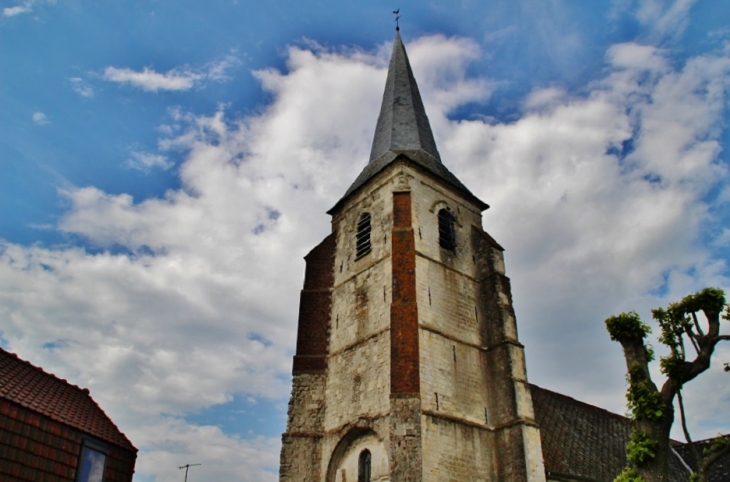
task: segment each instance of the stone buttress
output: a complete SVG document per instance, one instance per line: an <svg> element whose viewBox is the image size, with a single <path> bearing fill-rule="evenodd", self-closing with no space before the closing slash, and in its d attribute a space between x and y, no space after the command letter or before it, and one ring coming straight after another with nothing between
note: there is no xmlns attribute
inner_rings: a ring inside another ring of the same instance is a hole
<svg viewBox="0 0 730 482"><path fill-rule="evenodd" d="M402 41L397 32L370 161L340 201L329 212L332 216L332 233L306 256L307 267L300 308L297 348L293 369L293 387L281 456L280 480L288 482L342 482L545 481L540 440L525 370L523 346L519 343L508 278L505 274L502 248L481 228L481 213L488 206L473 195L442 163Z"/></svg>

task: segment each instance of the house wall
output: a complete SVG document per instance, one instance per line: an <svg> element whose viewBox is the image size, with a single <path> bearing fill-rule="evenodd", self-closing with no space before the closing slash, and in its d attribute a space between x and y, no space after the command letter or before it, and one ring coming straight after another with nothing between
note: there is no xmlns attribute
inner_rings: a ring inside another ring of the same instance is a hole
<svg viewBox="0 0 730 482"><path fill-rule="evenodd" d="M31 482L56 481L75 481L82 446L85 437L108 446L104 481L109 482L131 482L137 453L91 437L80 431L4 399L0 399L0 480L26 481Z"/></svg>

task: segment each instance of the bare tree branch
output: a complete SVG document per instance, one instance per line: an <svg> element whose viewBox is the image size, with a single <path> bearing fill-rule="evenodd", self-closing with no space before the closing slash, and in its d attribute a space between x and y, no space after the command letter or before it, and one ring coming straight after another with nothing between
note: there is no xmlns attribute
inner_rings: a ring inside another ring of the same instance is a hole
<svg viewBox="0 0 730 482"><path fill-rule="evenodd" d="M677 389L677 395L681 418L681 424L684 435L687 442L690 446L694 457L698 464L701 459L699 452L697 448L693 442L690 436L686 422L686 418L683 400L681 389Z"/></svg>
<svg viewBox="0 0 730 482"><path fill-rule="evenodd" d="M696 315L696 312L691 312L691 315L693 322L698 334L701 336L704 336L704 332L701 328Z"/></svg>

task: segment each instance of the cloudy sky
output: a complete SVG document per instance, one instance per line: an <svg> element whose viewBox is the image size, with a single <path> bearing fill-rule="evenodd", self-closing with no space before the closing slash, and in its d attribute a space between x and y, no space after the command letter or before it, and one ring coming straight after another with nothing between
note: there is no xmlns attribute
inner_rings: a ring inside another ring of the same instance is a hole
<svg viewBox="0 0 730 482"><path fill-rule="evenodd" d="M329 210L367 162L394 32L391 11L400 6L402 32L444 163L491 207L484 215L484 227L503 245L531 382L620 413L624 412L624 367L620 347L609 340L602 321L611 314L634 309L649 320L649 310L709 285L730 290L730 153L730 3L718 0L597 0L589 2L542 0L356 2L213 0L0 0L0 345L90 392L140 450L135 481L180 481L184 463L203 463L190 471L190 480L275 481L289 390L298 298L303 278L303 256L329 232ZM730 360L730 346L720 347L709 372L688 387L687 402L694 434L699 439L730 431L730 380L720 364Z"/></svg>

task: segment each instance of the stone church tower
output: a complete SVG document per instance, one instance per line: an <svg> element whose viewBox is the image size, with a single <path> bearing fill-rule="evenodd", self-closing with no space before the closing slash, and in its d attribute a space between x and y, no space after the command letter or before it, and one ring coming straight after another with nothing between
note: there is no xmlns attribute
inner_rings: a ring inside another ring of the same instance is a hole
<svg viewBox="0 0 730 482"><path fill-rule="evenodd" d="M296 353L293 363L293 388L281 455L280 478L282 482L344 482L545 481L540 438L525 370L523 347L518 340L509 280L505 275L501 246L481 228L481 212L489 206L477 198L442 163L400 35L396 35L369 163L330 212L333 232L306 256L306 275L301 295Z"/></svg>

